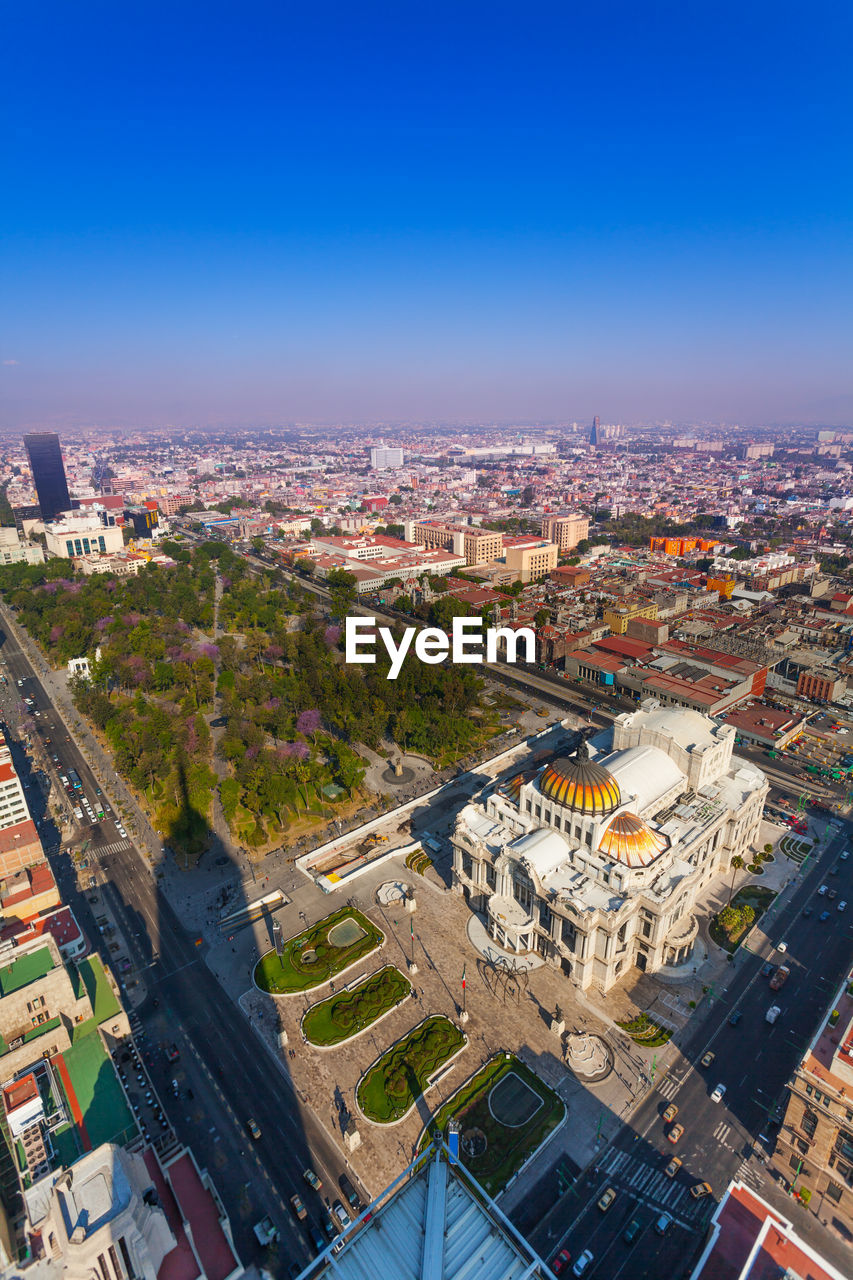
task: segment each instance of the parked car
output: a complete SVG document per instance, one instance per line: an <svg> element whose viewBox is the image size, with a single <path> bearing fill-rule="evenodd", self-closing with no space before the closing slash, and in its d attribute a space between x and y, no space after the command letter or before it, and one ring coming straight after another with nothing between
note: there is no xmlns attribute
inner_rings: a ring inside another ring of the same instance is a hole
<svg viewBox="0 0 853 1280"><path fill-rule="evenodd" d="M307 1211L301 1199L297 1193L290 1197L290 1204L293 1211L298 1220L303 1221L307 1218Z"/></svg>
<svg viewBox="0 0 853 1280"><path fill-rule="evenodd" d="M773 974L775 967L772 963L768 962L763 965L761 972L761 977L768 978Z"/></svg>
<svg viewBox="0 0 853 1280"><path fill-rule="evenodd" d="M829 911L823 911L819 917L819 922L826 922L830 917Z"/></svg>
<svg viewBox="0 0 853 1280"><path fill-rule="evenodd" d="M342 1230L351 1225L352 1220L349 1213L339 1199L333 1202L331 1211L334 1218L337 1222Z"/></svg>
<svg viewBox="0 0 853 1280"><path fill-rule="evenodd" d="M569 1265L571 1260L569 1250L563 1249L555 1256L551 1263L551 1270L556 1275L562 1275Z"/></svg>
<svg viewBox="0 0 853 1280"><path fill-rule="evenodd" d="M303 1173L303 1177L306 1183L312 1187L318 1194L322 1188L322 1181L311 1168L307 1168Z"/></svg>
<svg viewBox="0 0 853 1280"><path fill-rule="evenodd" d="M339 1179L339 1185L347 1201L351 1208L357 1211L359 1206L359 1199L352 1184L346 1175L342 1174Z"/></svg>
<svg viewBox="0 0 853 1280"><path fill-rule="evenodd" d="M261 1130L257 1123L253 1118L249 1118L247 1122L247 1126L253 1139L257 1141L261 1136Z"/></svg>

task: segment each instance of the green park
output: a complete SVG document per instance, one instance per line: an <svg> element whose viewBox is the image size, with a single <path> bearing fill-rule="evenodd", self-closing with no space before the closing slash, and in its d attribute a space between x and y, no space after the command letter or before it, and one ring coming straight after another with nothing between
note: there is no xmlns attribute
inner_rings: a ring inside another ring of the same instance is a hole
<svg viewBox="0 0 853 1280"><path fill-rule="evenodd" d="M347 906L329 915L284 942L280 956L274 948L264 954L257 963L254 973L255 982L259 989L271 995L289 995L301 993L322 985L381 946L385 936L361 911Z"/></svg>

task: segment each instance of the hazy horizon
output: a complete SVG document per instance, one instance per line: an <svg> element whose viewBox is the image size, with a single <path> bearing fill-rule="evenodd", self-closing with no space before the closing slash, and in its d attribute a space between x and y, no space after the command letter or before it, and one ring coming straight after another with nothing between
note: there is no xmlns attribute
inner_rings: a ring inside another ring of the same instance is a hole
<svg viewBox="0 0 853 1280"><path fill-rule="evenodd" d="M261 3L236 12L227 4L173 6L163 26L146 9L98 4L74 13L51 1L37 10L6 14L7 188L0 216L4 247L0 280L0 428L149 427L400 421L649 421L846 425L853 422L850 120L853 116L846 57L853 20L840 6L804 17L794 6L723 4L710 13L663 5L646 14L623 2L595 12L563 6L433 5L427 13L332 4L310 14Z"/></svg>

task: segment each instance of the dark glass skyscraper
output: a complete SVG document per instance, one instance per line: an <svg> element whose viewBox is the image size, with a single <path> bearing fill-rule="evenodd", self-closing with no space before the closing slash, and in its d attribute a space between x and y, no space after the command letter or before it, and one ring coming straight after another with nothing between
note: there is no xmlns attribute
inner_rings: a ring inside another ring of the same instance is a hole
<svg viewBox="0 0 853 1280"><path fill-rule="evenodd" d="M594 416L593 423L589 435L589 443L593 446L597 446L601 444L601 439L600 420L599 416Z"/></svg>
<svg viewBox="0 0 853 1280"><path fill-rule="evenodd" d="M43 520L52 520L60 512L70 510L71 505L58 434L44 432L24 435L24 443L29 459L41 514Z"/></svg>

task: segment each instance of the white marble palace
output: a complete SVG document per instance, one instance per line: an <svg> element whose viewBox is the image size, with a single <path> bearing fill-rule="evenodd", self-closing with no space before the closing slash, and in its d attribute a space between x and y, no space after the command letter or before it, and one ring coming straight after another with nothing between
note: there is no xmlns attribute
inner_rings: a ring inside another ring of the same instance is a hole
<svg viewBox="0 0 853 1280"><path fill-rule="evenodd" d="M563 757L500 784L461 810L454 829L454 887L486 921L491 935L500 947L515 954L538 953L584 988L610 989L633 966L649 972L688 961L698 933L694 904L711 879L728 869L735 854L751 860L768 791L767 779L758 767L733 755L735 731L693 710L645 701L639 710L624 714L571 758Z"/></svg>

